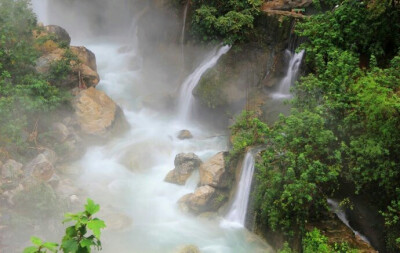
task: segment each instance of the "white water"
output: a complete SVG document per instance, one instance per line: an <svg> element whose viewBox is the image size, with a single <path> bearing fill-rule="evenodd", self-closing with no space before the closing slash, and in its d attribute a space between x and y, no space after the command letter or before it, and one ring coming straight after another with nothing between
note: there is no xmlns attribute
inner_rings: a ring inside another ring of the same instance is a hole
<svg viewBox="0 0 400 253"><path fill-rule="evenodd" d="M355 230L350 226L349 221L344 210L343 209L339 204L338 202L332 199L327 199L327 201L332 210L337 216L346 226L352 230L355 235L360 237L363 241L369 244L370 244L369 240L363 235L359 233L359 232Z"/></svg>
<svg viewBox="0 0 400 253"><path fill-rule="evenodd" d="M287 50L286 49L286 53L290 58L287 71L285 76L278 85L278 90L271 96L276 99L281 99L290 98L291 96L290 90L291 86L295 83L298 77L299 71L304 54L304 50L298 53L292 53L291 51Z"/></svg>
<svg viewBox="0 0 400 253"><path fill-rule="evenodd" d="M240 179L233 203L228 213L225 218L221 225L229 225L233 226L244 227L245 223L248 205L253 177L255 165L255 160L251 152L248 152L245 157L242 167Z"/></svg>
<svg viewBox="0 0 400 253"><path fill-rule="evenodd" d="M177 200L183 195L194 191L199 179L198 174L194 174L184 187L163 182L165 176L173 167L175 154L182 152L195 152L201 159L205 160L221 150L227 150L226 139L221 137L204 138L211 135L205 129L197 128L186 124L182 125L174 116L166 116L154 111L144 109L133 111L124 108L124 112L131 126L131 130L127 134L103 146L90 148L84 158L75 165L81 167L82 173L78 180L79 186L87 191L90 197L99 202L104 207L118 214L124 214L132 219L132 224L122 231L105 231L103 239L104 252L174 252L180 245L191 244L197 245L203 253L220 253L270 251L268 247L259 242L246 241L249 235L246 230L235 230L220 227L219 222L197 218L184 214L178 209ZM136 80L140 82L140 71L134 73L128 70L117 72L118 67L113 64L123 63L127 54L120 55L116 52L119 46L107 43L98 45L94 44L88 47L96 53L99 64L99 70L102 80L98 88L115 91L110 93L117 102L121 99L126 103L123 85L132 85L130 80ZM188 141L181 141L175 138L178 131L184 127L190 129L196 138ZM119 83L120 87L115 87L114 83Z"/></svg>
<svg viewBox="0 0 400 253"><path fill-rule="evenodd" d="M194 72L186 78L181 87L179 101L179 112L181 120L186 121L190 118L190 115L193 111L194 96L192 95L193 90L197 85L204 73L211 68L215 66L221 56L225 54L230 50L230 46L222 46L215 48L211 54L207 56L203 62L202 62L198 68L196 68Z"/></svg>
<svg viewBox="0 0 400 253"><path fill-rule="evenodd" d="M203 253L224 253L273 252L270 247L245 229L221 228L219 219L211 220L192 216L181 212L177 204L178 199L184 195L194 191L199 181L199 176L197 172L192 175L184 186L180 186L164 182L164 178L169 170L173 169L175 155L181 152L195 152L203 161L222 150L227 150L227 138L222 136L212 137L215 133L198 125L194 126L181 120L179 115L167 114L144 108L141 104L142 91L153 91L155 84L150 82L146 74L154 70L151 65L141 64L132 65L132 60L142 62L142 57L136 44L137 29L133 27L128 38L94 38L83 43L80 38L74 38L76 43L84 45L95 53L101 81L97 88L103 90L120 105L130 125L130 130L122 136L116 138L104 145L89 148L83 158L70 166L78 171L74 183L81 189L79 198L83 201L88 196L100 204L102 209L99 215L109 226L102 235L103 253L119 252L160 253L176 252L178 247L189 244L197 245ZM195 72L188 77L184 87L189 86L185 94L190 94L204 72L215 65L221 55L228 51L229 47L225 46L215 50ZM182 128L189 129L195 137L190 140L181 141L175 137ZM124 218L119 221L117 217L128 217L131 222ZM185 104L190 105L190 100ZM124 48L130 49L120 51Z"/></svg>
<svg viewBox="0 0 400 253"><path fill-rule="evenodd" d="M184 45L185 35L186 25L187 13L189 5L189 1L191 0L188 0L185 6L183 16L183 24L181 34L181 40L180 38L181 47L182 61L184 66Z"/></svg>

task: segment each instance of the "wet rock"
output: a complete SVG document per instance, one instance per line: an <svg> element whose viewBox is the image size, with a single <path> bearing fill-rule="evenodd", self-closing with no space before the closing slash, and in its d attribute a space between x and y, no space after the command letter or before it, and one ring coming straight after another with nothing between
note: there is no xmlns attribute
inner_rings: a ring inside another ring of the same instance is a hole
<svg viewBox="0 0 400 253"><path fill-rule="evenodd" d="M7 199L7 202L12 205L14 205L14 197L23 191L24 191L24 188L22 184L19 184L17 187L11 190L8 190L3 193L3 197L4 195Z"/></svg>
<svg viewBox="0 0 400 253"><path fill-rule="evenodd" d="M48 25L44 27L47 32L53 34L55 38L55 41L59 43L63 43L69 46L71 41L70 35L68 33L65 29L59 26L55 25Z"/></svg>
<svg viewBox="0 0 400 253"><path fill-rule="evenodd" d="M91 68L92 70L97 71L96 57L94 53L85 47L81 46L71 46L70 49L78 58L80 62L81 63Z"/></svg>
<svg viewBox="0 0 400 253"><path fill-rule="evenodd" d="M198 247L194 245L185 245L187 246L183 246L179 249L178 249L177 253L200 253L200 251Z"/></svg>
<svg viewBox="0 0 400 253"><path fill-rule="evenodd" d="M189 212L197 215L202 213L209 212L214 212L218 210L227 199L227 195L221 191L218 190L208 185L202 186L196 189L194 193L187 194L182 197L178 202L180 209L184 212Z"/></svg>
<svg viewBox="0 0 400 253"><path fill-rule="evenodd" d="M22 169L23 165L22 164L15 161L15 160L10 159L6 161L1 168L1 174L2 178L7 179L16 179L20 177L23 173Z"/></svg>
<svg viewBox="0 0 400 253"><path fill-rule="evenodd" d="M193 137L190 131L188 130L181 130L178 135L178 139L182 140L186 139L190 139L193 138Z"/></svg>
<svg viewBox="0 0 400 253"><path fill-rule="evenodd" d="M91 135L99 136L103 136L107 133L113 128L116 123L126 123L125 119L121 110L110 97L109 97L102 91L97 90L92 87L91 88L81 91L74 100L72 104L75 110L75 114L81 129L85 133ZM124 122L117 122L122 121Z"/></svg>
<svg viewBox="0 0 400 253"><path fill-rule="evenodd" d="M131 218L128 216L124 214L120 213L109 213L111 214L107 214L104 216L104 220L107 225L107 230L118 231L123 231L128 229L132 226L133 222Z"/></svg>
<svg viewBox="0 0 400 253"><path fill-rule="evenodd" d="M65 141L68 137L70 133L68 128L63 124L58 122L53 124L52 129L54 132L54 137L60 142L61 142Z"/></svg>
<svg viewBox="0 0 400 253"><path fill-rule="evenodd" d="M52 177L53 176L55 171L52 162L50 161L55 159L52 156L51 152L47 152L49 153L44 153L40 154L28 164L26 166L26 170L30 172L31 176L40 181L45 182L49 181Z"/></svg>
<svg viewBox="0 0 400 253"><path fill-rule="evenodd" d="M225 156L224 152L220 152L211 158L200 166L200 181L201 185L208 185L216 188L221 189L225 188L229 186L228 174L225 167Z"/></svg>
<svg viewBox="0 0 400 253"><path fill-rule="evenodd" d="M181 153L177 155L176 155L174 163L175 167L175 168L168 173L165 179L166 182L168 182L180 185L184 185L186 181L191 175L193 171L198 170L202 162L198 156L193 153Z"/></svg>
<svg viewBox="0 0 400 253"><path fill-rule="evenodd" d="M69 198L74 195L79 196L81 193L82 195L82 189L76 187L70 179L62 179L55 188L55 192L60 196L65 198Z"/></svg>
<svg viewBox="0 0 400 253"><path fill-rule="evenodd" d="M46 74L50 72L50 68L53 63L62 59L65 52L65 49L57 48L56 49L52 49L47 52L43 55L37 59L35 68L37 72L42 74Z"/></svg>

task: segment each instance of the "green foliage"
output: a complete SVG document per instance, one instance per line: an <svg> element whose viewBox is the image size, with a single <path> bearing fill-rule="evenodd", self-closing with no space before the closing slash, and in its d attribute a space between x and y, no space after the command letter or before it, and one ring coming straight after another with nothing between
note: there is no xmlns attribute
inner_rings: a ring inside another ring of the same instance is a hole
<svg viewBox="0 0 400 253"><path fill-rule="evenodd" d="M32 237L31 240L34 246L25 248L24 253L35 253L58 252L58 248L64 253L90 253L92 249L101 250L101 240L100 242L101 229L106 228L104 221L93 217L100 209L99 205L94 203L92 199L88 199L83 212L73 213L69 213L65 215L66 219L62 222L75 222L75 224L66 228L65 234L60 245L56 243L42 242L42 240L36 237ZM92 233L87 233L89 229Z"/></svg>
<svg viewBox="0 0 400 253"><path fill-rule="evenodd" d="M326 236L322 235L319 230L314 228L311 232L307 232L305 237L303 241L303 252L306 253L313 253L317 252L322 253L328 253L332 252L328 244L328 240Z"/></svg>
<svg viewBox="0 0 400 253"><path fill-rule="evenodd" d="M260 223L273 229L285 232L290 237L300 237L304 232L305 226L309 220L318 217L318 213L326 208L325 194L335 189L337 177L341 169L336 163L341 160L340 153L335 151L335 135L330 131L325 129L325 122L319 114L307 111L301 112L293 110L291 116L281 118L272 130L268 140L268 149L264 152L262 164L258 164L259 171L257 175L256 204L259 211L257 218Z"/></svg>
<svg viewBox="0 0 400 253"><path fill-rule="evenodd" d="M248 111L243 111L236 119L235 124L231 126L232 145L232 149L230 150L229 157L230 159L233 158L239 154L244 152L247 147L259 144L263 144L269 132L268 126L257 118L254 112Z"/></svg>
<svg viewBox="0 0 400 253"><path fill-rule="evenodd" d="M52 85L55 78L53 76L49 77L44 77L38 74L35 70L35 62L39 54L34 46L35 42L31 31L36 28L36 18L29 6L29 1L23 0L0 0L0 145L11 151L23 153L27 153L25 149L27 145L26 136L29 129L33 129L36 122L40 119L39 115L44 112L49 112L56 109L59 105L66 101L68 97L65 92ZM52 73L59 79L65 77L65 73L70 70L69 63L63 62L68 60L72 57L67 58L52 68Z"/></svg>
<svg viewBox="0 0 400 253"><path fill-rule="evenodd" d="M202 41L218 41L223 40L225 44L231 45L237 42L241 42L245 41L247 36L254 25L255 18L260 12L260 8L263 1L261 0L247 0L213 1L209 0L205 1L195 0L193 3L195 10L192 22L192 29L195 35L197 35Z"/></svg>

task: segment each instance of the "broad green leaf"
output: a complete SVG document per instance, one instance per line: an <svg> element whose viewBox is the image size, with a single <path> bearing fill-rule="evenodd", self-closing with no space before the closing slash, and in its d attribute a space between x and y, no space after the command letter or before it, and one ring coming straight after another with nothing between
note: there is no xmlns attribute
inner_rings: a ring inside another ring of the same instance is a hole
<svg viewBox="0 0 400 253"><path fill-rule="evenodd" d="M23 251L23 253L34 253L38 252L38 248L34 246L32 246L25 248Z"/></svg>
<svg viewBox="0 0 400 253"><path fill-rule="evenodd" d="M41 246L43 243L41 239L37 237L33 236L31 237L31 241L34 245L39 246Z"/></svg>
<svg viewBox="0 0 400 253"><path fill-rule="evenodd" d="M61 247L62 248L64 253L74 253L78 250L78 246L79 246L77 242L75 240L71 239L69 240L63 241Z"/></svg>
<svg viewBox="0 0 400 253"><path fill-rule="evenodd" d="M80 242L80 246L82 247L86 247L90 248L91 245L94 245L93 241L89 239L86 238L84 239Z"/></svg>
<svg viewBox="0 0 400 253"><path fill-rule="evenodd" d="M85 206L85 210L91 215L95 214L96 213L100 210L100 206L97 204L95 204L93 200L89 199L87 199L87 204Z"/></svg>
<svg viewBox="0 0 400 253"><path fill-rule="evenodd" d="M57 250L58 244L56 243L50 242L46 242L43 244L43 248L44 247L52 252L57 252Z"/></svg>
<svg viewBox="0 0 400 253"><path fill-rule="evenodd" d="M92 230L94 235L99 239L101 234L100 229L102 229L106 227L104 221L100 220L96 218L88 222L87 227Z"/></svg>

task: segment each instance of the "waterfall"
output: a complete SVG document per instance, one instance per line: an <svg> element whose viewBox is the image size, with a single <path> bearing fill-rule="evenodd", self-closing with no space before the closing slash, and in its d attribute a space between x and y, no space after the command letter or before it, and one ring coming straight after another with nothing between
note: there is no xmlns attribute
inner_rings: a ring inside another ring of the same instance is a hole
<svg viewBox="0 0 400 253"><path fill-rule="evenodd" d="M228 223L238 226L243 227L245 226L245 222L247 211L249 199L251 188L255 165L255 160L252 154L248 152L245 157L242 167L241 175L237 190L235 196L234 201L228 213L225 218L225 222L230 222Z"/></svg>
<svg viewBox="0 0 400 253"><path fill-rule="evenodd" d="M273 94L272 93L272 97L276 99L289 98L291 97L290 90L291 86L296 82L301 64L304 54L304 50L298 53L292 52L290 50L286 50L286 53L289 57L289 62L285 77L281 80L278 86L278 90Z"/></svg>
<svg viewBox="0 0 400 253"><path fill-rule="evenodd" d="M371 245L371 244L367 238L363 235L359 233L359 232L355 230L350 226L349 221L344 210L343 209L339 204L338 202L332 199L327 199L327 201L332 210L337 216L346 226L352 230L355 235L360 237L363 241Z"/></svg>
<svg viewBox="0 0 400 253"><path fill-rule="evenodd" d="M181 33L181 40L180 40L182 48L182 53L183 51L183 47L185 36L186 23L187 13L189 5L189 0L188 0L185 6L184 12L183 15L183 25Z"/></svg>
<svg viewBox="0 0 400 253"><path fill-rule="evenodd" d="M193 90L196 86L205 72L209 69L215 66L221 56L225 54L230 50L230 46L221 46L213 50L212 54L211 54L201 63L199 67L196 68L194 72L187 77L183 83L180 91L179 104L179 108L180 118L183 120L187 120L189 117L189 115L192 111L193 107L194 97L192 93Z"/></svg>
<svg viewBox="0 0 400 253"><path fill-rule="evenodd" d="M31 2L33 11L37 16L39 22L43 22L44 24L48 24L49 21L47 16L48 2L47 0L32 0Z"/></svg>

